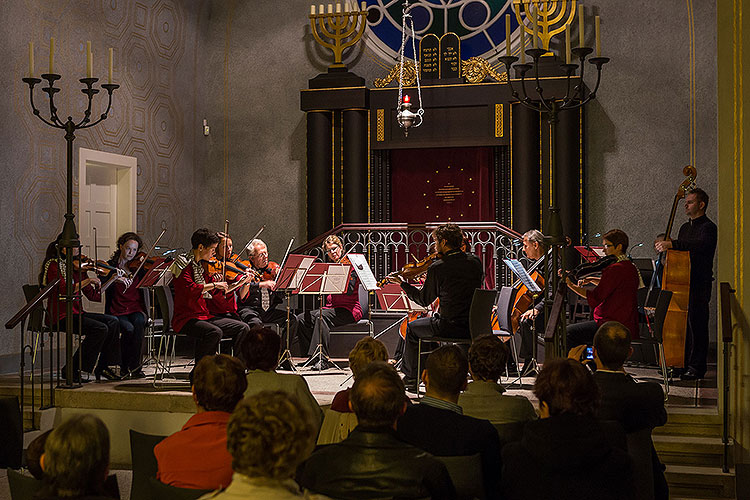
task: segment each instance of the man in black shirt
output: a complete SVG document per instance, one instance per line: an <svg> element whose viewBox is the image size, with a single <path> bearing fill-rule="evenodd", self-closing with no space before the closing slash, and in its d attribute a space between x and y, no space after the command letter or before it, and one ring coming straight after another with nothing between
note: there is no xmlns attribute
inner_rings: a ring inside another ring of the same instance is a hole
<svg viewBox="0 0 750 500"><path fill-rule="evenodd" d="M705 214L709 199L704 190L698 188L689 192L685 198L685 211L690 220L681 226L676 240L664 240L655 242L656 251L662 252L671 248L690 252L690 290L685 351L685 362L686 370L680 377L684 380L693 380L704 377L706 370L706 361L708 350L708 342L709 302L711 297L713 274L713 261L717 243L717 226Z"/></svg>
<svg viewBox="0 0 750 500"><path fill-rule="evenodd" d="M484 273L481 262L477 257L460 250L463 243L463 231L455 224L450 223L438 227L433 233L436 250L441 257L431 264L427 272L423 287L419 289L401 280L401 287L410 299L425 307L429 306L436 298L440 298L439 313L431 317L418 319L409 323L407 327L402 369L405 375L404 383L410 392L416 392L420 374L416 373L417 365L418 339L439 336L459 338L469 338L469 311L475 289L482 287Z"/></svg>

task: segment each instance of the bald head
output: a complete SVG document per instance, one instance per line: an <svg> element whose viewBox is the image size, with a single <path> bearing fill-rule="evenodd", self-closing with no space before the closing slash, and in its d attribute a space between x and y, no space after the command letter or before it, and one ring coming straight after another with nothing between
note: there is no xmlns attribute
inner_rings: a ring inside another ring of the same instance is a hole
<svg viewBox="0 0 750 500"><path fill-rule="evenodd" d="M351 405L360 425L367 427L381 427L392 426L403 411L405 402L405 391L403 383L393 367L382 361L375 361L366 366L358 375L351 390L350 397Z"/></svg>
<svg viewBox="0 0 750 500"><path fill-rule="evenodd" d="M615 321L610 321L603 324L597 331L594 338L594 346L597 357L605 369L616 371L621 370L625 361L632 352L630 331L622 324Z"/></svg>

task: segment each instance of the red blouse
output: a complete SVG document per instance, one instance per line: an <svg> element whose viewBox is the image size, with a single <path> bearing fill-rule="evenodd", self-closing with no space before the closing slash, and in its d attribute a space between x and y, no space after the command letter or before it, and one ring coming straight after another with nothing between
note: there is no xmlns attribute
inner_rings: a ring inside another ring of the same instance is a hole
<svg viewBox="0 0 750 500"><path fill-rule="evenodd" d="M65 279L61 277L59 265L57 260L50 260L46 273L46 283L50 283L58 278L62 278L48 299L47 310L47 325L54 325L66 317L66 303L64 299L66 292L66 288ZM83 293L90 301L101 302L101 288L88 285L82 289ZM74 271L72 271L72 278L74 285L87 277L86 273ZM72 302L72 310L73 314L81 314L82 310L80 298Z"/></svg>
<svg viewBox="0 0 750 500"><path fill-rule="evenodd" d="M203 296L203 285L195 282L193 275L193 264L191 261L182 271L179 275L174 277L173 281L174 291L174 312L172 322L172 326L175 332L179 332L190 319L206 320L212 317L207 305L206 300ZM208 273L204 273L204 278L206 283L211 283L212 279Z"/></svg>
<svg viewBox="0 0 750 500"><path fill-rule="evenodd" d="M126 288L125 284L120 281L115 281L110 287L112 291L111 297L108 302L108 313L117 316L122 316L137 312L145 312L145 305L142 290L138 288L138 283L139 279L136 278L130 287Z"/></svg>
<svg viewBox="0 0 750 500"><path fill-rule="evenodd" d="M603 270L600 282L593 290L587 290L586 296L589 306L593 308L593 316L598 326L608 321L618 321L627 327L631 334L631 338L639 338L637 303L637 292L640 282L637 268L628 260L623 260L610 265Z"/></svg>
<svg viewBox="0 0 750 500"><path fill-rule="evenodd" d="M211 291L212 298L206 301L209 312L213 315L219 315L229 313L237 314L237 306L236 295L234 291L227 294L219 289Z"/></svg>

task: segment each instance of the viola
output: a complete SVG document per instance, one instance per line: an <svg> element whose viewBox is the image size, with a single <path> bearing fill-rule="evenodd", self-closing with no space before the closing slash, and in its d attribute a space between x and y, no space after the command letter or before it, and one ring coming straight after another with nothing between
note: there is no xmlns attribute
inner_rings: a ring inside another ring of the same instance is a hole
<svg viewBox="0 0 750 500"><path fill-rule="evenodd" d="M229 262L224 263L222 260L212 260L208 261L204 260L200 262L204 267L204 271L211 275L216 279L218 276L218 280L230 282L235 281L239 276L240 278L246 274L245 272Z"/></svg>

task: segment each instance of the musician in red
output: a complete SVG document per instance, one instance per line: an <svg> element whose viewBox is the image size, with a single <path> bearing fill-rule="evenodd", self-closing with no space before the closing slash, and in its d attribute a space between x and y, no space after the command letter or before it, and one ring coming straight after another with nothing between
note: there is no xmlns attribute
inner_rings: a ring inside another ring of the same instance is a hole
<svg viewBox="0 0 750 500"><path fill-rule="evenodd" d="M319 343L322 345L323 354L327 355L330 336L330 328L357 322L361 319L363 314L359 299L359 280L356 274L352 269L349 278L346 293L328 295L319 320L319 309L309 310L297 316L297 332L303 351L306 347L310 357L304 364L312 363L314 354ZM342 241L335 235L329 235L324 242L322 248L331 262L339 263L344 257L344 249ZM313 369L320 370L328 368L328 363L324 358L312 364Z"/></svg>
<svg viewBox="0 0 750 500"><path fill-rule="evenodd" d="M116 317L106 314L85 312L82 307L80 295L72 302L73 322L73 333L78 333L79 327L83 338L80 348L73 356L73 365L74 379L83 382L79 369L79 354L81 358L81 371L94 374L97 380L102 379L115 380L119 378L108 366L119 363L119 323ZM91 301L101 302L101 283L98 277L88 277L86 271L75 269L68 270L65 257L65 249L59 246L62 237L62 233L48 245L39 278L40 286L45 287L60 277L60 281L48 299L46 319L51 329L66 330L66 303L64 299L66 292L66 276L68 272L72 273L73 289L75 295L81 292ZM75 261L80 263L79 250L74 247L73 254ZM66 367L62 367L62 374L66 373ZM58 258L58 247L61 254Z"/></svg>
<svg viewBox="0 0 750 500"><path fill-rule="evenodd" d="M129 276L128 265L139 251L143 244L141 239L135 232L126 232L117 239L117 248L108 262L108 264L127 273L113 278L114 270L106 280L114 279L112 283L105 291L105 312L118 318L121 336L120 340L121 352L120 375L132 378L142 378L144 374L140 368L142 344L147 316L143 292L138 286L138 281L145 274L142 270L139 277Z"/></svg>
<svg viewBox="0 0 750 500"><path fill-rule="evenodd" d="M210 313L216 317L223 317L235 319L241 319L238 312L237 298L244 299L247 295L249 291L249 278L247 274L243 274L235 277L236 281L232 284L233 286L240 280L245 281L240 287L230 292L225 292L219 289L213 290L211 299L207 301L207 306ZM221 270L223 266L227 263L232 266L231 261L233 249L233 242L230 236L220 231L218 235L220 239L216 249L216 265L208 266L212 269ZM226 275L220 272L216 272L212 274L213 281L226 281Z"/></svg>
<svg viewBox="0 0 750 500"><path fill-rule="evenodd" d="M633 340L639 338L637 303L637 291L641 284L640 276L636 267L627 257L626 252L629 243L628 236L620 229L613 229L602 235L605 253L613 262L603 269L596 288L590 289L583 288L583 282L573 283L570 278L566 278L567 285L574 293L586 299L593 312L594 320L567 325L567 347L571 348L583 344L591 344L597 328L607 321L617 321L627 327Z"/></svg>
<svg viewBox="0 0 750 500"><path fill-rule="evenodd" d="M174 310L172 326L175 331L196 338L195 353L196 364L203 356L216 354L220 340L224 337L233 337L236 345L249 330L248 326L240 320L213 315L209 310L207 302L212 298L211 292L219 290L227 293L229 286L226 281L215 281L201 262L211 260L214 256L220 238L216 232L203 228L195 231L191 238L192 250L178 257L169 268L174 277Z"/></svg>

